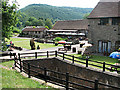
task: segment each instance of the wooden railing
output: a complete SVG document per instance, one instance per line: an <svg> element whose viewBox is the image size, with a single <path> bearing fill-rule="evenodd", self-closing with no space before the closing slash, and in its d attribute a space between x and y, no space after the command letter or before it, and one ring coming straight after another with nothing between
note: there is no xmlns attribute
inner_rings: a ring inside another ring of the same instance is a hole
<svg viewBox="0 0 120 90"><path fill-rule="evenodd" d="M105 62L95 61L91 60L87 58L86 59L78 57L76 57L73 55L69 55L61 52L53 51L49 51L45 52L39 52L25 53L18 53L18 56L16 56L16 54L15 53L11 54L10 53L10 58L12 54L13 56L18 58L15 59L20 59L26 57L34 57L36 60L39 56L39 58L42 56L49 58L50 57L57 57L62 59L63 60L67 60L71 61L71 64L78 63L86 66L87 67L91 67L98 68L103 70L103 72L107 70L110 71L115 71L119 73L120 71L120 66L109 64ZM115 69L112 69L113 68Z"/></svg>
<svg viewBox="0 0 120 90"><path fill-rule="evenodd" d="M82 88L85 88L93 90L98 90L99 88L99 86L101 86L109 88L112 90L120 90L120 87L112 86L113 85L108 85L104 83L100 82L97 80L93 81L95 80L90 80L86 79L71 75L67 72L65 73L55 71L45 68L36 66L27 62L22 61L20 58L16 60L15 58L14 60L15 64L14 62L15 67L19 68L20 72L24 72L28 74L28 78L30 78L30 77L35 75L31 73L33 73L33 72L37 74L38 75L40 75L36 77L42 79L46 82L50 82L66 88L66 90L71 89L78 89L78 90ZM79 79L79 81L89 83L94 85L91 86L79 83L72 81L70 80L75 79L78 81ZM32 69L32 68L36 68L37 70ZM55 75L50 75L50 74L54 74ZM64 78L61 78L62 77Z"/></svg>

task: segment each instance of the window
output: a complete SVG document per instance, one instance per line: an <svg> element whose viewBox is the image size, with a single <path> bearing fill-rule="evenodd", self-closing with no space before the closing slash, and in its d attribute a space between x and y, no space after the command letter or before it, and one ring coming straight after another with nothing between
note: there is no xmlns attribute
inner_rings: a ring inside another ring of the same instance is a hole
<svg viewBox="0 0 120 90"><path fill-rule="evenodd" d="M100 19L100 21L99 25L108 25L109 23L109 19L107 18L103 18L105 19Z"/></svg>
<svg viewBox="0 0 120 90"><path fill-rule="evenodd" d="M120 23L120 18L112 18L112 25L119 25Z"/></svg>

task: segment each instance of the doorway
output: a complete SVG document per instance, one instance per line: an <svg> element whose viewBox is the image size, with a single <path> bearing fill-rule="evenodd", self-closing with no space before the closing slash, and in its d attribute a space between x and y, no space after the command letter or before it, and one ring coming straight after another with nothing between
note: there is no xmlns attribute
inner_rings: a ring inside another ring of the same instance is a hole
<svg viewBox="0 0 120 90"><path fill-rule="evenodd" d="M100 40L99 42L98 40L98 52L101 53L106 53L104 52L109 53L111 52L111 42L109 41L104 41Z"/></svg>

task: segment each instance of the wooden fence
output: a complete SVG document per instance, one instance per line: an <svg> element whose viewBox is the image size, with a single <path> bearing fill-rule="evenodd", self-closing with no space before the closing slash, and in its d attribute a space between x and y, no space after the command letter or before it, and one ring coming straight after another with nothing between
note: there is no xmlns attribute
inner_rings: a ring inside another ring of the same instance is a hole
<svg viewBox="0 0 120 90"><path fill-rule="evenodd" d="M48 68L38 67L36 66L26 62L24 62L20 59L23 57L35 57L36 60L39 56L47 56L47 58L52 57L50 56L62 58L63 60L67 59L65 60L70 60L72 64L73 63L77 62L80 63L81 63L85 65L87 68L90 65L97 67L99 67L103 69L104 72L106 68L107 69L109 69L105 66L108 65L117 67L114 65L108 64L104 62L102 63L97 61L93 61L88 59L85 59L77 57L70 55L64 54L66 53L62 53L55 51L46 51L48 52L43 52L27 53L20 53L18 54L18 58L15 57L15 54L13 54L15 58L14 57L15 64L14 62L15 67L19 68L20 72L24 72L28 74L28 78L30 78L32 76L32 72L36 73L41 75L41 77L39 76L38 78L42 79L46 82L51 82L55 84L57 84L61 86L66 88L66 90L71 89L76 89L85 88L89 89L98 90L98 88L100 85L108 88L111 88L120 90L120 87L112 86L113 85L108 85L104 83L97 81L99 80L92 81L94 80L89 80L82 78L80 78L76 76L70 75L68 72L64 73L59 72L47 69ZM72 82L71 83L70 78L84 81L88 83L92 83L93 85L93 87L89 86L88 86L74 82ZM97 65L91 64L89 64L90 60L92 62L98 63L103 65L102 67ZM64 77L64 79L58 78L60 77L54 77L58 75L63 75ZM34 68L32 67L39 69L37 70L42 70L42 72L39 72L32 69L30 68ZM51 76L47 73L53 73L56 75L52 76ZM23 65L24 63L24 67ZM74 86L75 84L75 88ZM82 62L83 61L85 62Z"/></svg>
<svg viewBox="0 0 120 90"><path fill-rule="evenodd" d="M76 57L73 55L69 55L61 52L53 51L48 51L46 52L39 52L25 53L18 53L18 59L26 57L35 57L36 59L42 56L44 57L48 57L46 58L54 56L52 57L58 57L64 60L68 60L71 61L72 65L74 63L79 63L85 65L87 67L91 66L90 67L98 68L103 70L104 73L105 70L112 71L116 71L118 74L120 71L120 66L109 64L105 62L94 61L87 58L87 59L82 58L78 57ZM10 53L10 58L11 56L12 55L17 58L15 53L11 54Z"/></svg>

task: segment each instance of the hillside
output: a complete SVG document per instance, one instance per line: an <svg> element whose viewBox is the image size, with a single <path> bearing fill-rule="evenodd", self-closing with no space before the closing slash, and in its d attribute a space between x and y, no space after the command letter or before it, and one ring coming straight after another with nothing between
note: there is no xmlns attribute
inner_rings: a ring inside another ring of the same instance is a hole
<svg viewBox="0 0 120 90"><path fill-rule="evenodd" d="M70 20L77 19L81 19L85 16L83 15L90 13L92 10L92 8L83 8L69 7L60 7L54 6L43 4L33 4L29 5L24 8L20 9L20 10L22 14L20 14L24 17L24 21L27 17L34 17L38 19L41 18L47 19L45 18L53 19L54 21L59 20Z"/></svg>

